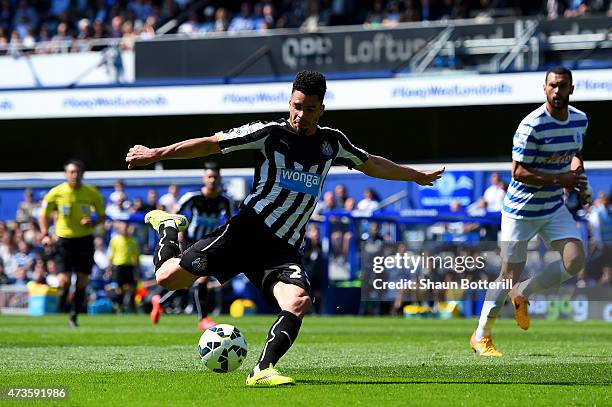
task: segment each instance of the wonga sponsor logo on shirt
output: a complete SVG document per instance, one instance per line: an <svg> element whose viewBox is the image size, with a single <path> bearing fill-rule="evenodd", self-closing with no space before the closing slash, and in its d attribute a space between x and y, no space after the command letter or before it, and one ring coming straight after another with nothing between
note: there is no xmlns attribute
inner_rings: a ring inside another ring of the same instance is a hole
<svg viewBox="0 0 612 407"><path fill-rule="evenodd" d="M279 185L283 188L288 189L292 191L304 193L316 196L318 195L322 181L322 176L318 174L314 174L298 170L288 169L280 169L280 180Z"/></svg>

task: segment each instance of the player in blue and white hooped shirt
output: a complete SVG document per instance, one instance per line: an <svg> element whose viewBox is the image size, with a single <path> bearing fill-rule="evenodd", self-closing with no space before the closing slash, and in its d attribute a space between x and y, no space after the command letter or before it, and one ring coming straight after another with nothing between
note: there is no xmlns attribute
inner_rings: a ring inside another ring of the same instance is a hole
<svg viewBox="0 0 612 407"><path fill-rule="evenodd" d="M529 114L520 124L514 136L512 154L512 180L504 200L501 225L501 243L502 267L499 279L512 279L515 284L511 290L488 290L482 309L478 327L470 339L470 345L477 354L484 356L502 356L492 344L491 333L492 327L504 304L506 298L509 294L515 309L515 318L519 326L525 330L529 328L528 304L527 299L531 293L544 290L560 284L578 273L584 266L584 249L576 223L564 203L563 188L579 191L582 203L589 203L592 194L585 175L581 152L588 123L585 113L568 105L573 89L571 71L563 67L554 67L546 73L544 88L547 102ZM538 233L552 248L561 254L562 259L548 265L534 277L517 284L525 266L528 243Z"/></svg>
<svg viewBox="0 0 612 407"><path fill-rule="evenodd" d="M171 290L191 285L200 276L211 275L224 283L242 271L263 294L268 301L279 306L281 311L269 331L261 356L246 382L247 386L275 386L295 383L292 378L282 375L275 369L276 363L289 349L297 338L303 317L311 307L308 278L304 272L299 248L303 240L306 227L321 193L323 183L333 163L345 165L377 178L417 182L421 185L432 185L444 171L423 172L399 165L382 157L370 154L353 145L344 133L332 128L319 126L318 122L325 108L323 101L326 90L326 79L320 72L302 71L296 75L289 102L289 118L268 122L255 122L206 137L188 140L154 150L141 145L132 147L126 157L128 168L145 165L164 159L197 157L240 150L253 150L257 159L252 193L245 198L237 215L228 222L181 254L177 242L178 231L187 228L186 217L155 211L148 213L145 218L161 235L154 257L158 283Z"/></svg>

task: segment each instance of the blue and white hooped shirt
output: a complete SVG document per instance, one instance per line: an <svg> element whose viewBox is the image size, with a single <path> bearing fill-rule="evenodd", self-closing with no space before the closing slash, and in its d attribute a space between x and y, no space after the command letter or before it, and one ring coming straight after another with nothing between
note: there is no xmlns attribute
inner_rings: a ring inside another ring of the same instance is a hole
<svg viewBox="0 0 612 407"><path fill-rule="evenodd" d="M513 140L512 160L526 164L538 171L554 174L570 171L572 158L582 150L583 141L588 125L587 117L585 113L571 106L568 107L569 118L563 122L557 120L550 115L545 104L532 112L520 123ZM564 204L562 187L555 185L542 186L530 185L512 179L504 200L503 211L507 216L518 219L525 218L529 219L546 217L551 215Z"/></svg>

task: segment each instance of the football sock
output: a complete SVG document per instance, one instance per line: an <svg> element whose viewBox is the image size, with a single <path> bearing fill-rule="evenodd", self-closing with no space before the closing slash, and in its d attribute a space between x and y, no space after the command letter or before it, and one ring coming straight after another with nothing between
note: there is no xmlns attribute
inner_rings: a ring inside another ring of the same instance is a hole
<svg viewBox="0 0 612 407"><path fill-rule="evenodd" d="M171 301L177 294L178 290L167 291L160 299L159 302L160 305L164 306L166 303Z"/></svg>
<svg viewBox="0 0 612 407"><path fill-rule="evenodd" d="M268 332L268 337L259 360L252 373L253 374L270 367L270 364L275 365L278 361L289 349L295 341L298 335L302 322L300 318L290 312L282 310L278 315L277 319Z"/></svg>
<svg viewBox="0 0 612 407"><path fill-rule="evenodd" d="M510 290L506 289L489 289L486 294L481 313L478 326L476 330L476 340L482 339L482 337L491 335L491 331L497 317L503 308L507 295Z"/></svg>
<svg viewBox="0 0 612 407"><path fill-rule="evenodd" d="M198 314L200 320L207 317L206 307L207 297L207 287L206 283L201 284L197 282L194 286L194 300L195 304Z"/></svg>
<svg viewBox="0 0 612 407"><path fill-rule="evenodd" d="M160 224L160 237L154 253L154 259L155 270L158 270L164 262L171 258L180 256L180 249L178 241L178 230L174 220L170 220Z"/></svg>
<svg viewBox="0 0 612 407"><path fill-rule="evenodd" d="M573 276L567 272L563 264L562 260L557 260L547 265L541 272L530 278L518 284L516 288L513 290L517 295L521 295L527 297L533 293L542 291L552 287L558 286L565 281L569 280Z"/></svg>
<svg viewBox="0 0 612 407"><path fill-rule="evenodd" d="M79 313L83 306L83 304L85 300L85 289L83 288L76 288L74 294L74 295L71 306L71 318L75 320L78 313Z"/></svg>
<svg viewBox="0 0 612 407"><path fill-rule="evenodd" d="M59 312L67 312L67 301L70 289L70 286L67 286L63 288L62 287L58 306L59 308Z"/></svg>

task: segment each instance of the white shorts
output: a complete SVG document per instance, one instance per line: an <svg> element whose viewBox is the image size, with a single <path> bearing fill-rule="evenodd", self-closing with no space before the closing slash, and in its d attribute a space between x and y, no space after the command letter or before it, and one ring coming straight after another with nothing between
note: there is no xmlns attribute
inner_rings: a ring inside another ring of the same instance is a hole
<svg viewBox="0 0 612 407"><path fill-rule="evenodd" d="M527 246L529 241L538 233L548 245L551 242L563 239L573 238L582 241L581 234L576 222L564 204L549 217L534 219L518 219L512 218L502 212L500 245L501 249L501 256L503 260L512 263L518 263L525 262L527 257Z"/></svg>

